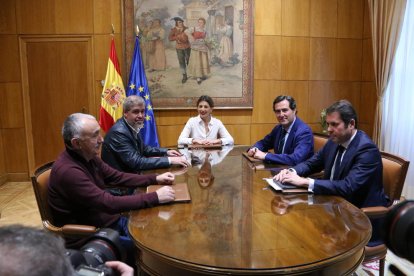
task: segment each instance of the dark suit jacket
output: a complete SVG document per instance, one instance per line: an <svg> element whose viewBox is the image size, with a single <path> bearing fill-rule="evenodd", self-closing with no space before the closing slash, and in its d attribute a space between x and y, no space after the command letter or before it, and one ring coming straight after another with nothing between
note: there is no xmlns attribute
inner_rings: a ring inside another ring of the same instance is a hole
<svg viewBox="0 0 414 276"><path fill-rule="evenodd" d="M339 174L340 180L330 180L330 176L337 150L338 145L330 140L326 144L318 153L308 160L293 167L300 176L306 176L324 170L324 175L323 179L316 179L313 192L316 194L339 195L358 207L379 206L388 206L388 201L384 193L382 179L382 161L380 153L377 147L367 135L362 131L358 130L356 135L348 147L343 157Z"/></svg>
<svg viewBox="0 0 414 276"><path fill-rule="evenodd" d="M151 146L144 145L143 141L140 136L134 138L134 133L123 118L121 118L114 124L106 135L103 143L101 156L103 161L105 162L115 169L126 172L138 172L142 170L170 167L168 157L166 157L168 149L151 147ZM151 158L153 157L160 157L158 158Z"/></svg>
<svg viewBox="0 0 414 276"><path fill-rule="evenodd" d="M309 126L302 121L297 117L292 127L285 145L284 154L280 154L268 153L266 156L265 161L273 163L284 164L292 166L306 160L312 156L314 152L313 146L314 146L312 131ZM271 132L261 140L255 143L252 147L256 147L262 151L266 152L271 149L277 150L278 145L282 135L282 125L277 125Z"/></svg>

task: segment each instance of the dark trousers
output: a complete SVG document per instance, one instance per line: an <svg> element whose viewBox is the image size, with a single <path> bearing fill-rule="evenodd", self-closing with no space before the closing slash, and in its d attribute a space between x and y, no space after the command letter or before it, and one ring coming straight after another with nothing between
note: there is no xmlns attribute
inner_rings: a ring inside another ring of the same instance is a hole
<svg viewBox="0 0 414 276"><path fill-rule="evenodd" d="M131 238L129 234L128 227L128 218L121 216L119 220L111 225L110 228L115 230L119 233L120 237L120 243L121 245L124 249L126 253L126 259L124 260L127 264L135 269L136 269L135 260L135 253L136 249L134 243Z"/></svg>
<svg viewBox="0 0 414 276"><path fill-rule="evenodd" d="M182 74L186 74L186 70L189 60L189 59L191 52L191 48L186 48L188 49L176 49L178 61L179 61L180 68L182 72Z"/></svg>

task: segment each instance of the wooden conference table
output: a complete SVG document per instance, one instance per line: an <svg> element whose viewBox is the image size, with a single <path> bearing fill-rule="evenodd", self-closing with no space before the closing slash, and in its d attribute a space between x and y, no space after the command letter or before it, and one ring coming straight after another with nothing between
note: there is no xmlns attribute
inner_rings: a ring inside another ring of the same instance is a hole
<svg viewBox="0 0 414 276"><path fill-rule="evenodd" d="M192 199L191 203L175 203L131 212L129 229L138 249L137 261L143 270L152 275L254 275L307 274L342 275L353 272L364 258L364 247L370 239L371 227L369 220L360 210L341 198L332 196L317 196L309 194L280 194L269 188L263 178L272 176L271 170L253 170L248 160L240 154L247 148L237 146L228 150L226 157L219 156L220 152L213 152L206 155L205 151L194 151L192 158L194 165L186 171L177 171L176 183L187 182ZM178 168L171 168L173 173Z"/></svg>

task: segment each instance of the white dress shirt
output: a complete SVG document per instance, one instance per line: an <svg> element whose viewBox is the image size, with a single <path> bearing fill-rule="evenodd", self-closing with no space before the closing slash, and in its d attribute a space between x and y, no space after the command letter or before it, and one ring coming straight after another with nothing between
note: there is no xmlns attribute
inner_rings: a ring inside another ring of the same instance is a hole
<svg viewBox="0 0 414 276"><path fill-rule="evenodd" d="M178 142L179 145L185 145L192 144L192 139L208 139L213 140L218 138L222 141L222 145L230 145L234 143L234 141L232 137L223 124L220 120L213 117L212 116L208 125L209 130L207 134L205 128L204 123L200 116L196 116L198 117L193 117L188 120L186 124L179 137Z"/></svg>

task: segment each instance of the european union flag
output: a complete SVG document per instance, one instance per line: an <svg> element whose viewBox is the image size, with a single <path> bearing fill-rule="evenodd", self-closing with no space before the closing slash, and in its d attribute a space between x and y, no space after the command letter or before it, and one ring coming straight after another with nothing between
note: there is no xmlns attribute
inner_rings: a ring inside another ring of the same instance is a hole
<svg viewBox="0 0 414 276"><path fill-rule="evenodd" d="M157 133L155 120L153 111L153 107L151 102L150 93L148 86L145 70L142 60L140 50L140 45L138 36L136 36L134 53L130 72L126 96L135 95L143 97L145 101L146 116L143 129L140 130L140 134L145 144L154 147L159 147L158 137Z"/></svg>

